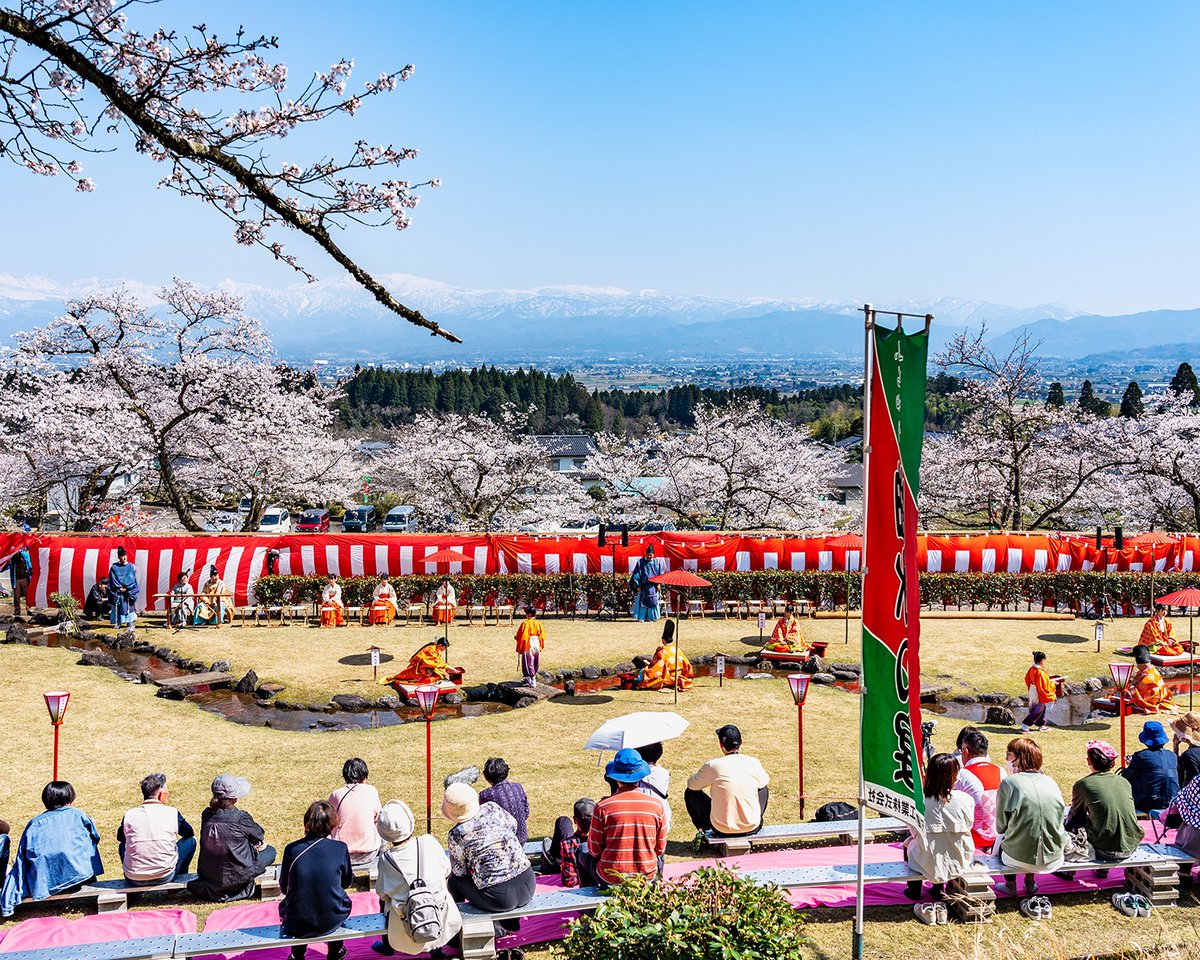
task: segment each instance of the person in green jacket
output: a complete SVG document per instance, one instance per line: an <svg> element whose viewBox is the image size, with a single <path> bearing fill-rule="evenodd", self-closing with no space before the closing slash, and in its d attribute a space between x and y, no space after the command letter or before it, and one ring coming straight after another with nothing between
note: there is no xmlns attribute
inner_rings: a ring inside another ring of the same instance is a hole
<svg viewBox="0 0 1200 960"><path fill-rule="evenodd" d="M1063 864L1066 839L1064 820L1066 806L1059 788L1051 777L1041 772L1043 756L1040 746L1030 738L1018 737L1007 745L1007 758L1010 776L1001 783L997 795L997 844L1002 862L1024 872L1027 898L1020 903L1021 912L1032 920L1046 919L1051 916L1051 903L1045 896L1032 896L1037 891L1033 874L1054 872ZM1015 877L1007 879L1008 888L1015 891L1017 882Z"/></svg>
<svg viewBox="0 0 1200 960"><path fill-rule="evenodd" d="M1118 756L1115 748L1102 740L1092 740L1087 743L1087 761L1091 773L1074 784L1071 805L1067 815L1066 828L1071 831L1084 827L1097 860L1115 863L1126 859L1135 852L1144 838L1144 832L1137 819L1130 783L1113 772ZM1108 872L1097 870L1098 877Z"/></svg>

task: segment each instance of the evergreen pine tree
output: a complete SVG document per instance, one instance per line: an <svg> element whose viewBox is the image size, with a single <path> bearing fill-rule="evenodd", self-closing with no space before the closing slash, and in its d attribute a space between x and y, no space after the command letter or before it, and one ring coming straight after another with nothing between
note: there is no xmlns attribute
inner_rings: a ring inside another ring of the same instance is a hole
<svg viewBox="0 0 1200 960"><path fill-rule="evenodd" d="M1144 412L1143 395L1139 385L1136 381L1131 381L1124 392L1120 407L1120 417L1137 419L1142 416Z"/></svg>
<svg viewBox="0 0 1200 960"><path fill-rule="evenodd" d="M1111 411L1108 403L1096 396L1090 380L1085 380L1082 385L1077 403L1079 410L1096 416L1105 417L1109 416Z"/></svg>
<svg viewBox="0 0 1200 960"><path fill-rule="evenodd" d="M1185 361L1180 364L1170 383L1170 390L1177 393L1190 394L1192 398L1191 403L1194 406L1200 405L1200 383L1190 364Z"/></svg>
<svg viewBox="0 0 1200 960"><path fill-rule="evenodd" d="M1046 406L1061 409L1065 407L1065 398L1063 388L1061 382L1055 381L1050 384L1046 399Z"/></svg>

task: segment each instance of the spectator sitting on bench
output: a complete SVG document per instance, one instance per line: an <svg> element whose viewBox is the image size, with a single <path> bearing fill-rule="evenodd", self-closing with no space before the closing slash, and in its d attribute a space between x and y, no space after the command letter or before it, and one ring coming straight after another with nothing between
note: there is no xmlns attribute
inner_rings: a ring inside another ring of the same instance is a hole
<svg viewBox="0 0 1200 960"><path fill-rule="evenodd" d="M166 882L187 873L196 850L196 842L193 828L183 817L179 810L166 804L168 795L166 775L154 772L140 781L143 803L125 814L117 833L118 846L125 878L133 884L152 885Z"/></svg>
<svg viewBox="0 0 1200 960"><path fill-rule="evenodd" d="M72 785L65 781L52 781L43 788L41 799L46 811L33 818L26 826L14 855L12 866L0 896L0 914L9 918L24 899L39 900L74 890L103 874L104 869L98 847L99 834L91 818L73 806L76 795Z"/></svg>
<svg viewBox="0 0 1200 960"><path fill-rule="evenodd" d="M686 809L698 832L692 847L698 852L704 841L704 832L711 829L717 835L731 837L753 835L762 828L769 795L769 778L763 766L756 758L741 754L742 735L735 725L725 725L716 731L722 755L705 763L688 781L684 795ZM710 787L710 796L702 792Z"/></svg>
<svg viewBox="0 0 1200 960"><path fill-rule="evenodd" d="M996 810L999 785L1007 775L1005 770L988 757L989 741L985 734L973 726L965 726L959 733L957 739L961 767L954 787L966 793L975 801L974 821L972 833L976 848L989 851L996 839Z"/></svg>
<svg viewBox="0 0 1200 960"><path fill-rule="evenodd" d="M954 787L960 766L958 758L949 753L938 753L928 763L923 790L925 798L925 832L913 831L905 845L907 863L932 883L934 903L919 903L914 905L914 915L922 922L930 925L947 922L947 911L944 903L946 883L968 871L973 863L975 849L972 833L975 803L968 793ZM921 898L922 880L912 880L907 882L906 895L913 900Z"/></svg>
<svg viewBox="0 0 1200 960"><path fill-rule="evenodd" d="M1173 733L1173 743L1178 759L1177 767L1180 789L1184 788L1191 780L1200 774L1200 714L1190 711L1170 723ZM1186 746L1182 753L1179 752L1180 748Z"/></svg>
<svg viewBox="0 0 1200 960"><path fill-rule="evenodd" d="M1072 801L1067 815L1066 829L1071 832L1085 827L1089 844L1094 848L1096 860L1116 863L1126 859L1136 851L1144 839L1144 831L1137 819L1133 796L1129 783L1113 771L1118 757L1117 752L1108 742L1093 740L1087 743L1086 756L1090 774L1073 784ZM1107 876L1108 870L1096 870L1096 876Z"/></svg>
<svg viewBox="0 0 1200 960"><path fill-rule="evenodd" d="M516 838L523 844L528 841L528 829L527 822L530 815L529 803L523 787L518 783L509 779L509 767L501 757L491 757L483 765L483 776L490 785L479 793L480 803L494 802L511 815L516 822Z"/></svg>
<svg viewBox="0 0 1200 960"><path fill-rule="evenodd" d="M495 802L480 803L475 790L467 783L451 783L446 789L441 807L442 813L454 825L447 836L451 867L448 889L456 901L469 903L481 911L495 913L511 910L525 905L533 898L537 878L517 839L515 819ZM519 919L499 922L500 931L513 932L519 929Z"/></svg>
<svg viewBox="0 0 1200 960"><path fill-rule="evenodd" d="M428 951L430 959L447 956L441 948L457 936L462 926L462 918L457 905L448 893L447 883L451 870L450 861L440 843L431 835L415 836L415 818L408 804L391 799L383 808L378 819L379 833L387 845L381 853L376 888L383 912L387 913L387 935L372 944L372 949L387 957L399 951L407 955L421 955ZM432 940L417 941L406 920L408 899L411 885L419 877L440 902L441 934Z"/></svg>
<svg viewBox="0 0 1200 960"><path fill-rule="evenodd" d="M1179 791L1178 762L1175 754L1164 748L1169 741L1163 725L1157 721L1150 721L1145 723L1138 739L1146 747L1131 756L1121 774L1131 785L1134 805L1136 809L1147 813L1166 808Z"/></svg>
<svg viewBox="0 0 1200 960"><path fill-rule="evenodd" d="M664 753L662 743L652 743L635 748L639 754L650 766L650 773L639 785L639 790L643 793L656 797L663 802L668 834L671 828L673 820L669 800L670 771L658 763Z"/></svg>
<svg viewBox="0 0 1200 960"><path fill-rule="evenodd" d="M8 866L10 850L10 827L7 821L0 819L0 877L6 876Z"/></svg>
<svg viewBox="0 0 1200 960"><path fill-rule="evenodd" d="M1194 857L1200 858L1200 776L1192 780L1176 796L1168 808L1161 813L1161 818L1168 829L1176 829L1174 845ZM1185 864L1180 866L1180 881L1191 882L1191 864Z"/></svg>
<svg viewBox="0 0 1200 960"><path fill-rule="evenodd" d="M252 790L247 779L221 773L211 784L212 797L209 806L202 812L197 877L188 884L188 892L197 899L220 902L251 898L255 889L255 880L274 863L276 855L274 848L264 844L264 830L248 813L237 808L237 801Z"/></svg>
<svg viewBox="0 0 1200 960"><path fill-rule="evenodd" d="M336 931L351 914L351 900L345 889L353 883L354 877L346 844L329 836L339 820L334 807L323 799L312 803L303 816L305 837L288 844L284 851L279 880L283 898L279 910L281 936L292 938L322 937ZM328 944L328 960L344 960L347 951L342 940L330 940ZM291 960L305 960L306 944L291 947Z"/></svg>
<svg viewBox="0 0 1200 960"><path fill-rule="evenodd" d="M1051 905L1047 897L1035 897L1034 874L1054 871L1063 865L1066 840L1064 825L1065 803L1054 779L1042 772L1043 753L1039 745L1030 738L1020 737L1012 740L1006 747L1010 776L999 786L997 820L999 855L1004 865L1024 871L1027 899L1021 901L1020 911L1030 919L1048 919L1051 915ZM1010 891L1016 892L1018 879L1014 876L1005 879Z"/></svg>
<svg viewBox="0 0 1200 960"><path fill-rule="evenodd" d="M352 867L360 869L368 868L375 863L382 845L376 826L377 817L382 808L378 790L367 782L369 772L366 762L360 758L350 758L343 764L342 773L345 785L335 790L327 800L337 813L337 820L332 829L331 837L348 845Z"/></svg>
<svg viewBox="0 0 1200 960"><path fill-rule="evenodd" d="M624 876L654 877L660 873L667 840L666 819L661 801L639 791L638 786L650 772L649 766L633 748L622 748L606 767L606 778L618 783L616 792L598 802L594 808L585 852L582 848L576 854L581 884L605 887L619 883Z"/></svg>
<svg viewBox="0 0 1200 960"><path fill-rule="evenodd" d="M589 798L581 798L574 803L573 817L557 817L552 837L542 840L543 860L551 872L559 872L564 887L578 887L583 885L578 864L578 857L581 850L585 851L596 802ZM588 877L588 885L594 885L595 877Z"/></svg>

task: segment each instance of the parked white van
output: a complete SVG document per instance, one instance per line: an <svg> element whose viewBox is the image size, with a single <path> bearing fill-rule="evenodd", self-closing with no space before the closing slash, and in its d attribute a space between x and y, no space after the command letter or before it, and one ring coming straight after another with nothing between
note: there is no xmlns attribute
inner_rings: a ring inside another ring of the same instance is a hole
<svg viewBox="0 0 1200 960"><path fill-rule="evenodd" d="M384 532L401 533L414 533L418 531L419 525L415 507L410 505L399 505L390 509L385 517L383 526Z"/></svg>

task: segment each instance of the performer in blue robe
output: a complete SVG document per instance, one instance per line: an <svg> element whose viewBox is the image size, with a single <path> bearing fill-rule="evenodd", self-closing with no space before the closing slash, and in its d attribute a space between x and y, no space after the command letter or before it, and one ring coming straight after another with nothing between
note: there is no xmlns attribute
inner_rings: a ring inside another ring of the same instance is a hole
<svg viewBox="0 0 1200 960"><path fill-rule="evenodd" d="M139 595L139 589L135 567L127 561L126 549L118 546L117 561L109 568L108 581L112 607L110 617L113 626L132 626L136 618L135 606Z"/></svg>
<svg viewBox="0 0 1200 960"><path fill-rule="evenodd" d="M630 587L634 592L632 615L638 620L648 622L656 621L660 615L657 585L651 582L651 578L660 575L664 572L660 562L654 558L654 549L651 545L646 548L645 556L638 560L630 576Z"/></svg>

